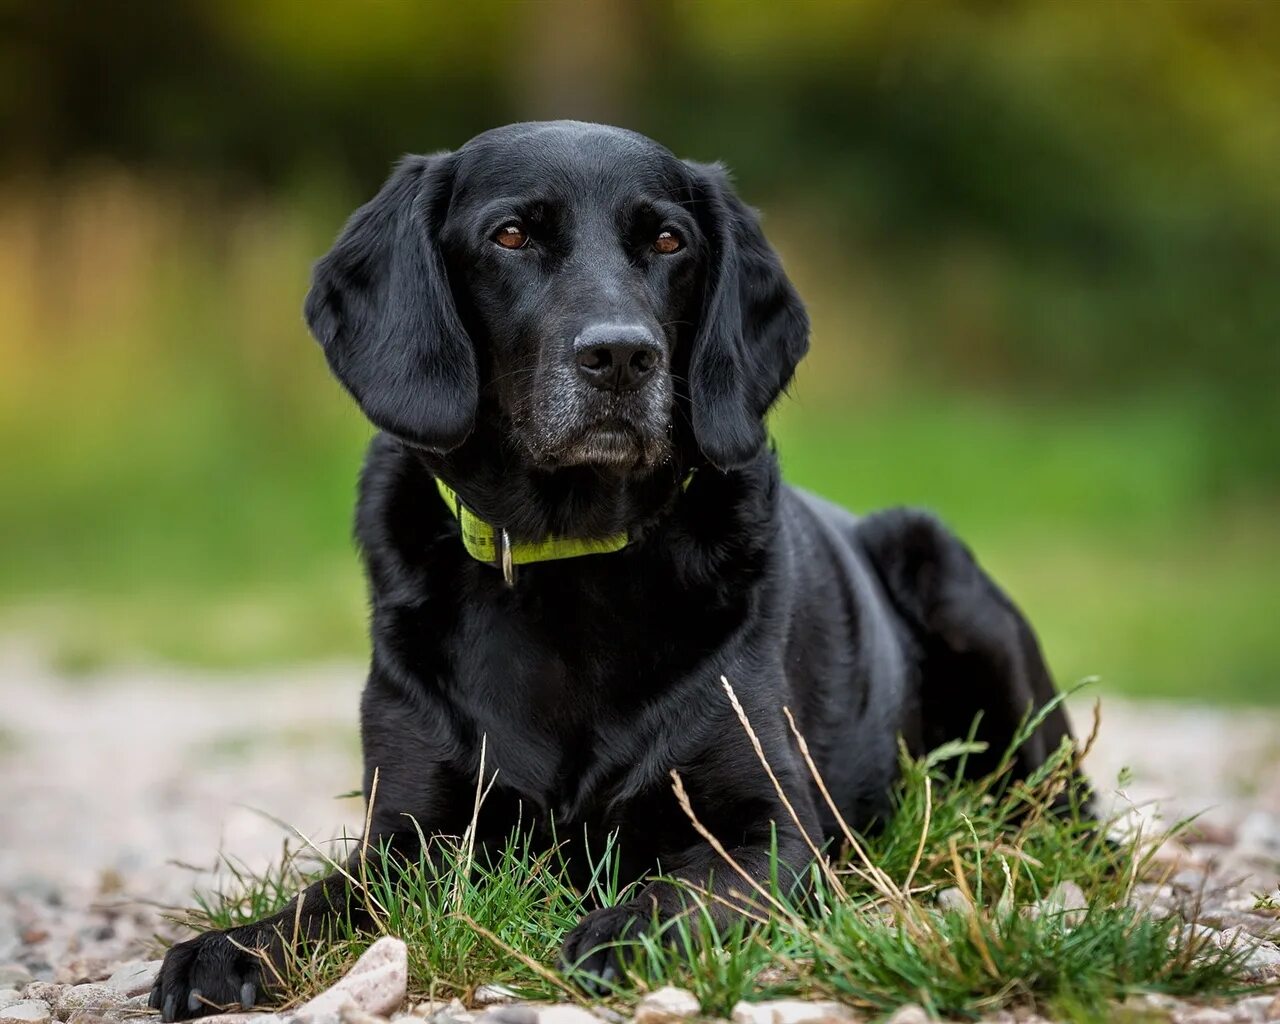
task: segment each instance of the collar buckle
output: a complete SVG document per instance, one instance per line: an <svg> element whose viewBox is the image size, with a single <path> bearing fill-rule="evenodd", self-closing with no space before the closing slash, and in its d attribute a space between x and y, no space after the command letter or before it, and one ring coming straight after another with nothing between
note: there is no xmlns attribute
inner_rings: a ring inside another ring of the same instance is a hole
<svg viewBox="0 0 1280 1024"><path fill-rule="evenodd" d="M515 568L510 538L506 528L502 527L495 531L498 551L498 559L505 583L509 588L514 586L515 578Z"/></svg>

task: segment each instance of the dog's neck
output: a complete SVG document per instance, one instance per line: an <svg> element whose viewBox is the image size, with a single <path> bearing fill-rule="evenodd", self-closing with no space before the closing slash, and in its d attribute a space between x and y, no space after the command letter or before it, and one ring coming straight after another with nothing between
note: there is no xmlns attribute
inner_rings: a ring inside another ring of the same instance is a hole
<svg viewBox="0 0 1280 1024"><path fill-rule="evenodd" d="M625 533L633 536L657 520L672 506L692 465L678 456L663 464L635 472L587 465L552 469L536 465L495 431L478 430L462 446L447 454L417 450L418 460L429 473L444 480L473 513L494 527L506 528L513 540L538 541L550 537L597 539Z"/></svg>

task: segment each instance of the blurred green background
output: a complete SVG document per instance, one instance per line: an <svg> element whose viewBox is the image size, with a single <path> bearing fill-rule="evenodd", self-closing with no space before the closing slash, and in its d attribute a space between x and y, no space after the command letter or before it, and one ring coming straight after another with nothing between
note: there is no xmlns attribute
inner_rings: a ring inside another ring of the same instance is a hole
<svg viewBox="0 0 1280 1024"><path fill-rule="evenodd" d="M789 477L860 510L911 501L948 518L1030 614L1064 683L1096 673L1110 692L1275 703L1280 690L1280 4L1241 2L717 2L454 4L240 0L96 5L0 1L0 567L0 634L36 640L68 671L151 658L225 666L364 654L364 596L348 530L356 469L370 431L328 375L299 318L310 264L401 152L451 148L492 124L544 116L608 120L646 132L686 157L726 160L765 223L814 315L813 352L773 424Z"/></svg>

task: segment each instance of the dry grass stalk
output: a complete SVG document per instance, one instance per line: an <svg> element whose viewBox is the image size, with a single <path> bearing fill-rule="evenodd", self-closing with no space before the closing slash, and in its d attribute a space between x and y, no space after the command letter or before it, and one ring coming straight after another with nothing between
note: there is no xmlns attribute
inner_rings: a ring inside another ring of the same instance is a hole
<svg viewBox="0 0 1280 1024"><path fill-rule="evenodd" d="M806 740L798 728L790 709L784 706L783 711L806 765L839 827L846 843L862 862L863 869L850 866L850 870L869 884L885 899L900 904L909 902L907 897L884 872L879 869L872 861L839 810L824 781L813 759Z"/></svg>
<svg viewBox="0 0 1280 1024"><path fill-rule="evenodd" d="M760 740L726 676L721 675L721 683L759 761L771 782L779 798L805 842L814 858L840 899L847 899L847 895L828 859L802 824L796 811L765 755Z"/></svg>

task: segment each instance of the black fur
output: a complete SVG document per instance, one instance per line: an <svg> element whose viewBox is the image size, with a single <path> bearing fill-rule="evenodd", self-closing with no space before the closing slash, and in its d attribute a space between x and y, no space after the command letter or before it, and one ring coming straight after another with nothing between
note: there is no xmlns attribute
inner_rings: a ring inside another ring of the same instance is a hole
<svg viewBox="0 0 1280 1024"><path fill-rule="evenodd" d="M900 735L915 752L966 733L980 711L984 739L1003 750L1021 719L1053 698L1053 685L1029 626L958 541L926 514L899 510L862 519L782 483L761 422L807 348L807 315L751 211L734 195L722 169L684 163L641 135L598 126L555 123L513 126L484 134L451 155L407 158L317 265L306 316L334 371L379 428L362 475L357 524L372 596L372 664L361 708L366 796L378 776L369 840L413 855L423 831L458 836L471 817L482 740L496 783L479 816L479 842L501 841L518 819L567 840L570 869L585 866L578 840L620 831L624 873L640 880L657 869L727 891L735 883L674 802L668 772L679 770L698 815L748 870L766 879L773 830L782 864L800 874L811 852L762 770L720 686L730 679L805 830L820 842L837 831L791 741L781 711L791 707L842 813L859 827L888 812ZM363 914L339 875L311 887L277 918L178 944L167 956L152 1001L170 1019L256 996L262 974L238 946L280 955L282 935L319 936L336 913ZM497 569L469 558L432 476L441 475L479 515L521 539L630 533L624 551L523 566L512 588ZM681 904L670 884L650 881L627 905L596 910L564 939L564 959L606 976L612 964L596 947ZM579 373L574 343L590 329L653 341L657 368L633 391L602 390ZM1021 751L1016 770L1029 773L1070 733L1064 713L1055 709ZM493 238L514 223L530 238L525 249L505 250ZM657 253L651 243L665 229L684 243L677 253Z"/></svg>

